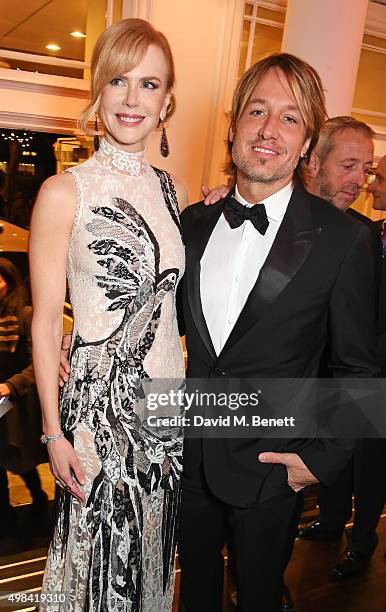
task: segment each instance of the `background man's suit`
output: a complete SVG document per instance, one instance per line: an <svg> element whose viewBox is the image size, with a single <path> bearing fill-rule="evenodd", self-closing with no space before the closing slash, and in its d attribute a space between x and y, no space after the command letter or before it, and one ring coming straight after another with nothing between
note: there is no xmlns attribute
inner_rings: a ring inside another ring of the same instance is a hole
<svg viewBox="0 0 386 612"><path fill-rule="evenodd" d="M332 532L341 533L352 515L352 493L355 492L355 517L354 524L350 537L349 547L356 553L365 557L371 557L378 543L376 529L386 498L386 439L363 439L356 442L353 459L346 466L332 486L320 488L319 497L320 514L318 519L324 528ZM378 364L383 369L383 377L386 373L386 344L385 340L386 332L386 269L381 238L382 223L375 222L353 209L348 209L346 213L369 227L371 234L371 240L375 270L375 287L376 305L375 309L377 325L376 359Z"/></svg>
<svg viewBox="0 0 386 612"><path fill-rule="evenodd" d="M307 193L298 185L294 190L278 234L245 305L220 355L215 354L202 310L200 292L200 261L212 232L223 210L224 200L210 207L199 204L186 208L181 219L186 248L186 271L181 291L188 352L188 376L197 378L216 377L251 378L278 377L297 378L318 377L324 346L329 345L329 368L335 377L368 377L377 373L372 348L374 344L373 264L368 230L322 200ZM229 508L228 518L233 532L239 583L259 600L242 601L243 609L271 610L263 601L272 601L272 593L280 592L277 576L284 570L301 506L301 496L295 494L286 482L286 471L282 465L261 464L256 457L262 451L296 452L322 483L331 484L350 457L351 448L342 441L265 439L253 440L188 440L185 445L180 541L180 553L182 561L182 600L188 611L196 611L198 584L193 584L183 566L195 562L202 567L202 581L221 581L219 559L206 553L205 544L222 538L219 516L225 507ZM208 601L204 612L216 612L215 602ZM202 517L196 512L201 503Z"/></svg>

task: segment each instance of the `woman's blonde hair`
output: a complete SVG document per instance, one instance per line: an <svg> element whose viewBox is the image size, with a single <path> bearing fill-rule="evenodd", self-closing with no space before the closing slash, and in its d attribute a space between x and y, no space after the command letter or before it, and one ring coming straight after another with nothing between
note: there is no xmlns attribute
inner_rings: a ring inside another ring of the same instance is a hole
<svg viewBox="0 0 386 612"><path fill-rule="evenodd" d="M281 53L271 55L255 64L245 73L238 85L234 94L228 136L228 145L229 159L224 170L235 182L236 169L231 155L233 143L231 135L236 133L238 121L242 114L256 86L260 82L270 69L281 70L285 76L298 106L306 129L305 140L310 138L310 144L306 155L307 159L318 141L320 131L325 121L327 115L324 92L321 80L315 69L299 58L290 54ZM302 179L302 164L299 164L295 173Z"/></svg>
<svg viewBox="0 0 386 612"><path fill-rule="evenodd" d="M91 121L98 110L102 91L107 84L114 78L131 70L140 62L150 45L158 46L164 54L168 67L168 75L167 88L171 95L165 118L170 117L175 108L175 100L172 91L175 80L175 74L173 56L168 41L162 33L154 29L150 23L141 19L125 19L111 26L102 33L98 39L94 48L91 63L91 100L79 118L79 127L84 133L97 135L98 131L89 128L87 124Z"/></svg>

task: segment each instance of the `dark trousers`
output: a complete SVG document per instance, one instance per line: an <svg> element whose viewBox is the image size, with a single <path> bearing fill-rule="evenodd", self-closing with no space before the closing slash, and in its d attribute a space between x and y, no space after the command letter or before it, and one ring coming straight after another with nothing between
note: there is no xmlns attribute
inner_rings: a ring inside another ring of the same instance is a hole
<svg viewBox="0 0 386 612"><path fill-rule="evenodd" d="M8 479L6 470L0 466L0 512L5 512L9 509L10 505L10 501L8 483Z"/></svg>
<svg viewBox="0 0 386 612"><path fill-rule="evenodd" d="M243 612L279 612L284 572L293 544L297 525L303 504L303 493L296 494L288 487L280 494L262 503L256 502L251 508L240 508L226 504L215 497L208 488L201 466L195 477L182 477L182 503L180 513L179 540L179 552L181 567L181 612L221 612L223 599L223 562L222 549L230 537L235 564L238 595L238 611Z"/></svg>
<svg viewBox="0 0 386 612"><path fill-rule="evenodd" d="M329 487L320 487L319 495L320 521L327 530L338 532L343 531L346 522L350 520L352 512L352 495L355 495L354 510L354 522L350 537L350 547L356 552L370 557L377 546L378 540L376 530L386 499L386 439L365 439L358 442L354 451L353 458L334 484Z"/></svg>

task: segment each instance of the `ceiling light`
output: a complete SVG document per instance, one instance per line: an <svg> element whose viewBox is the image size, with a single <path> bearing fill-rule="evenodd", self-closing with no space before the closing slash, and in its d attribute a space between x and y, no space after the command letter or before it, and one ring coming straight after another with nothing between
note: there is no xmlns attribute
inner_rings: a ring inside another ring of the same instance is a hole
<svg viewBox="0 0 386 612"><path fill-rule="evenodd" d="M46 45L46 49L53 51L57 51L61 49L62 48L58 45L53 43L52 44L48 44Z"/></svg>
<svg viewBox="0 0 386 612"><path fill-rule="evenodd" d="M87 36L83 33L78 31L74 31L70 33L71 35L72 36L78 38L84 38Z"/></svg>

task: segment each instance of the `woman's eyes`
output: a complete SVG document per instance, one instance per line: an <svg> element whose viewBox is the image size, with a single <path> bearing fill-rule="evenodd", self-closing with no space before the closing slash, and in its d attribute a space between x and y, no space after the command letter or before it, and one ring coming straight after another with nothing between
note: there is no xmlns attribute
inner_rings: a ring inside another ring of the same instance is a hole
<svg viewBox="0 0 386 612"><path fill-rule="evenodd" d="M110 82L111 85L115 86L119 85L123 85L124 84L122 79L119 77L114 77Z"/></svg>
<svg viewBox="0 0 386 612"><path fill-rule="evenodd" d="M143 88L148 89L157 89L158 85L152 81L145 80L139 85ZM126 81L122 78L118 76L118 77L113 78L110 82L111 85L116 86L125 86L127 85Z"/></svg>
<svg viewBox="0 0 386 612"><path fill-rule="evenodd" d="M145 81L142 83L142 87L149 89L156 89L157 87L157 86L154 82L150 81Z"/></svg>

